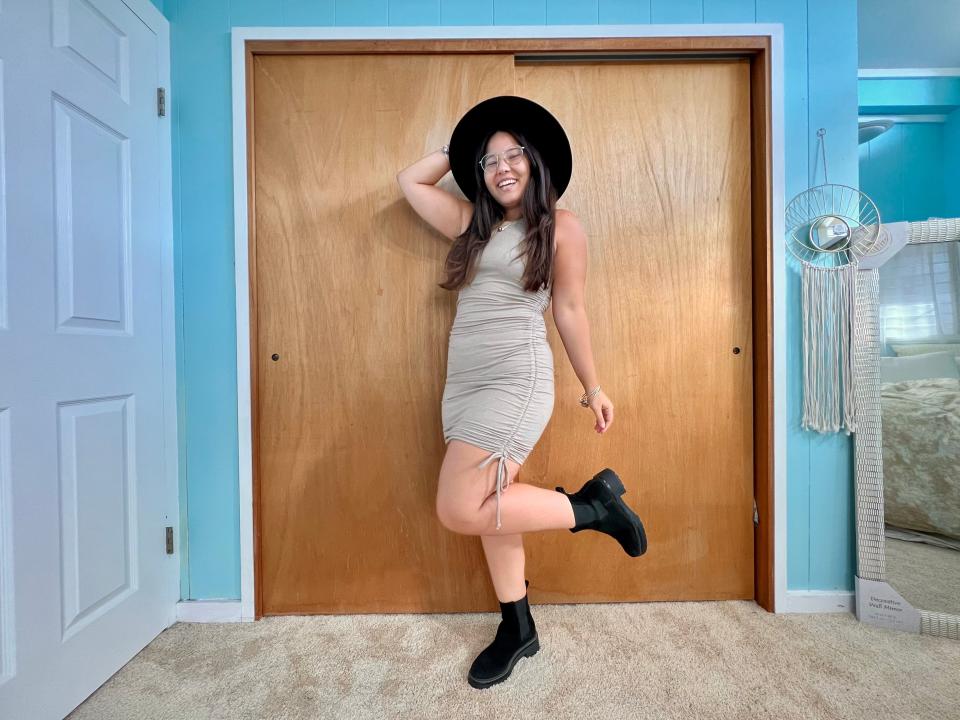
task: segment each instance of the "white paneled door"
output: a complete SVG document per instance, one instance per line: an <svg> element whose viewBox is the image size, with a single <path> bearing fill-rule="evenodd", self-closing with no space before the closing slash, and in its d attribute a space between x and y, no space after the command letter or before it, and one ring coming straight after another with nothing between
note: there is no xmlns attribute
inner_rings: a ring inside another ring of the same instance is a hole
<svg viewBox="0 0 960 720"><path fill-rule="evenodd" d="M0 718L40 720L64 717L173 621L178 596L178 555L166 552L166 527L177 528L177 492L169 341L170 275L163 163L168 118L158 116L157 91L166 43L122 0L0 0L0 593Z"/></svg>

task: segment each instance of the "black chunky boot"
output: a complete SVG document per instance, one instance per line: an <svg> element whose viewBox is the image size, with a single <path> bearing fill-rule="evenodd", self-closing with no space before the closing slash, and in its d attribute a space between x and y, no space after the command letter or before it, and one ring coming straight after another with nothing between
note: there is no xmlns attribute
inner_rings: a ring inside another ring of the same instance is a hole
<svg viewBox="0 0 960 720"><path fill-rule="evenodd" d="M561 486L554 488L568 497L572 505L576 523L575 527L568 529L574 533L588 529L608 534L618 541L629 556L636 557L645 553L647 548L647 539L643 525L638 516L620 497L626 492L620 479L613 470L606 467L585 483L580 490L572 494L565 492Z"/></svg>
<svg viewBox="0 0 960 720"><path fill-rule="evenodd" d="M540 648L534 621L530 612L527 595L520 599L510 602L500 602L502 619L498 627L494 641L477 656L468 672L468 682L472 687L482 689L503 681L510 675L515 664L522 657L530 657L537 653ZM525 581L526 587L530 583Z"/></svg>

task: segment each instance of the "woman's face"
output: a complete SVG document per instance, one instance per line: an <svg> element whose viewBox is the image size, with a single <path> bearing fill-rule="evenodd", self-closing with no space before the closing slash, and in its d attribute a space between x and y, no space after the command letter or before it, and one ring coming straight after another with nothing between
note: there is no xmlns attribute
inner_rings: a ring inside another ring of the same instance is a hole
<svg viewBox="0 0 960 720"><path fill-rule="evenodd" d="M516 207L520 206L523 194L530 177L530 166L527 154L523 152L513 165L502 154L496 158L497 164L488 171L484 171L484 181L489 192L499 204L505 208ZM498 131L490 138L484 154L501 153L512 147L520 145L510 133Z"/></svg>

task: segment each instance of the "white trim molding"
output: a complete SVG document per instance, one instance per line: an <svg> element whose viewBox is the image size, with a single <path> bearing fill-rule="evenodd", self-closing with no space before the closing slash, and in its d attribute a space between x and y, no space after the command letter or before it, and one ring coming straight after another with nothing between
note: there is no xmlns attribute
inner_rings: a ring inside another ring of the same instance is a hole
<svg viewBox="0 0 960 720"><path fill-rule="evenodd" d="M770 39L771 112L772 252L774 424L772 441L774 454L774 605L777 612L787 611L786 566L786 416L786 282L783 238L785 177L784 144L784 72L783 25L779 23L752 23L746 24L445 26L280 27L233 27L231 42L232 72L232 105L237 352L241 598L241 619L254 618L254 575L251 406L247 180L247 105L245 69L245 42L256 40L438 39L678 37L761 36Z"/></svg>
<svg viewBox="0 0 960 720"><path fill-rule="evenodd" d="M875 79L892 78L921 78L944 77L953 77L960 76L960 68L888 68L884 69L876 68L865 68L858 70L858 78L871 78Z"/></svg>
<svg viewBox="0 0 960 720"><path fill-rule="evenodd" d="M898 124L913 123L945 123L949 117L945 114L930 114L926 115L859 115L858 122L872 121L888 119Z"/></svg>
<svg viewBox="0 0 960 720"><path fill-rule="evenodd" d="M778 607L778 613L854 613L855 607L855 591L816 590L810 591L787 590L783 608Z"/></svg>
<svg viewBox="0 0 960 720"><path fill-rule="evenodd" d="M222 623L248 621L253 618L241 618L241 601L234 600L222 601L202 600L204 601L180 601L176 607L176 621L181 622L208 623Z"/></svg>

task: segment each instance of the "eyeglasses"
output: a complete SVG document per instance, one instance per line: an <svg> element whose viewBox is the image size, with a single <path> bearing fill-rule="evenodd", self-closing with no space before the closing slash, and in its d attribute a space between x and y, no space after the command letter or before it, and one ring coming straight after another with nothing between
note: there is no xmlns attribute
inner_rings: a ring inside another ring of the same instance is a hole
<svg viewBox="0 0 960 720"><path fill-rule="evenodd" d="M525 146L513 146L500 153L490 153L482 157L479 163L485 173L491 173L495 171L499 164L499 157L502 155L509 165L518 165L524 153Z"/></svg>

